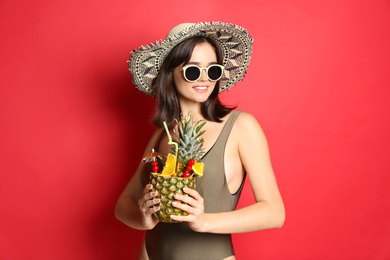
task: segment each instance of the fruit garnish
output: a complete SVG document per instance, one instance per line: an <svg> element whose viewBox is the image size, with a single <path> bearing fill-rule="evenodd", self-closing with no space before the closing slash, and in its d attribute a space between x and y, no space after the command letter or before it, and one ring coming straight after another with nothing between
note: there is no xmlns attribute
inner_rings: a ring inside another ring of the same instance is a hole
<svg viewBox="0 0 390 260"><path fill-rule="evenodd" d="M192 170L192 166L190 165L189 164L186 168L186 169L188 172Z"/></svg>
<svg viewBox="0 0 390 260"><path fill-rule="evenodd" d="M192 167L193 172L199 177L203 176L204 164L203 162L199 162L195 163Z"/></svg>
<svg viewBox="0 0 390 260"><path fill-rule="evenodd" d="M194 165L195 161L194 159L190 159L188 162L189 165L192 166Z"/></svg>
<svg viewBox="0 0 390 260"><path fill-rule="evenodd" d="M153 169L153 172L157 173L159 171L159 167L157 166L153 166L152 171Z"/></svg>
<svg viewBox="0 0 390 260"><path fill-rule="evenodd" d="M173 172L174 174L174 169L167 166L164 166L163 171L162 170L161 175L168 176L172 176Z"/></svg>
<svg viewBox="0 0 390 260"><path fill-rule="evenodd" d="M152 149L152 152L147 155L147 156L142 159L143 162L148 163L155 161L156 161L157 158L161 159L165 157L163 155L159 153L154 151L154 149Z"/></svg>
<svg viewBox="0 0 390 260"><path fill-rule="evenodd" d="M184 172L183 175L184 178L188 178L192 175L188 172Z"/></svg>
<svg viewBox="0 0 390 260"><path fill-rule="evenodd" d="M177 176L177 175L174 169L176 168L174 166L177 161L176 158L177 157L173 154L169 153L167 157L167 159L165 165L161 174L161 175L172 176ZM180 166L180 162L177 167L177 170Z"/></svg>
<svg viewBox="0 0 390 260"><path fill-rule="evenodd" d="M152 164L152 166L158 166L158 162L157 161L153 161Z"/></svg>
<svg viewBox="0 0 390 260"><path fill-rule="evenodd" d="M167 159L165 165L161 174L163 175L170 176L175 173L174 170L175 170L176 156L170 153L169 153L167 157Z"/></svg>

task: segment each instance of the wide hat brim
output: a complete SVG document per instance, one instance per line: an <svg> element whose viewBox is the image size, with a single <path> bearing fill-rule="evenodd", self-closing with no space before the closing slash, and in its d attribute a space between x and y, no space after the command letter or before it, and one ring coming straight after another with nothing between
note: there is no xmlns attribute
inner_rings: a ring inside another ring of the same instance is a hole
<svg viewBox="0 0 390 260"><path fill-rule="evenodd" d="M224 74L220 81L220 85L219 94L233 86L239 81L244 79L247 68L249 64L252 51L252 46L253 40L246 30L239 26L222 22L203 22L192 24L183 24L176 27L172 30L165 40L150 44L146 46L142 46L138 49L133 50L130 54L130 58L128 62L128 67L133 77L132 82L139 90L152 97L156 97L156 90L153 84L154 80L157 76L161 66L165 58L174 47L181 42L189 38L196 36L204 36L214 39L221 47L223 56ZM174 29L179 29L177 33L171 35Z"/></svg>

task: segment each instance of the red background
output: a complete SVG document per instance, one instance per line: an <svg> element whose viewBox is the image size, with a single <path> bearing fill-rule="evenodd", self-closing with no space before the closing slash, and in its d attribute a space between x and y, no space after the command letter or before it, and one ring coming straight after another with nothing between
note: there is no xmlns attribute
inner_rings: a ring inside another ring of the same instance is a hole
<svg viewBox="0 0 390 260"><path fill-rule="evenodd" d="M143 233L128 228L116 220L113 213L115 202L136 167L148 138L154 129L149 122L155 100L142 94L133 87L125 62L131 49L165 37L170 28L179 23L218 20L245 26L254 38L254 51L246 79L221 96L223 100L255 115L267 135L275 172L286 207L287 217L283 229L233 235L238 259L390 259L390 197L388 191L390 176L389 155L390 33L390 4L389 0L273 1L200 0L191 2L176 1L130 1L118 0L22 1L2 0L0 4L0 87L0 259L132 259L137 255ZM248 182L240 202L240 207L254 202Z"/></svg>

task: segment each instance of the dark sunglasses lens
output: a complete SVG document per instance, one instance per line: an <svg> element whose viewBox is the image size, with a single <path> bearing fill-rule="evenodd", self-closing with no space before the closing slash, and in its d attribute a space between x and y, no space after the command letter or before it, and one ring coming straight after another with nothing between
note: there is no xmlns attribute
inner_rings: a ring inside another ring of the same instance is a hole
<svg viewBox="0 0 390 260"><path fill-rule="evenodd" d="M221 67L217 66L210 66L208 70L208 76L210 79L211 80L217 80L221 77L222 73L222 71Z"/></svg>
<svg viewBox="0 0 390 260"><path fill-rule="evenodd" d="M193 81L197 80L199 78L200 74L200 72L199 68L198 68L194 66L190 66L189 68L188 66L185 72L185 76L188 80Z"/></svg>

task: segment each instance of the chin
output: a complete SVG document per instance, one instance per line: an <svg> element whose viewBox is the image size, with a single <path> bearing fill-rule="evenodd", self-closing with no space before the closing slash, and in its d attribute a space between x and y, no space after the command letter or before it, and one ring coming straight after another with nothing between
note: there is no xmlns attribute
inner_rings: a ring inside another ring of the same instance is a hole
<svg viewBox="0 0 390 260"><path fill-rule="evenodd" d="M199 103L203 103L203 102L207 101L207 99L211 96L209 95L203 95L205 96L195 98L195 101Z"/></svg>

